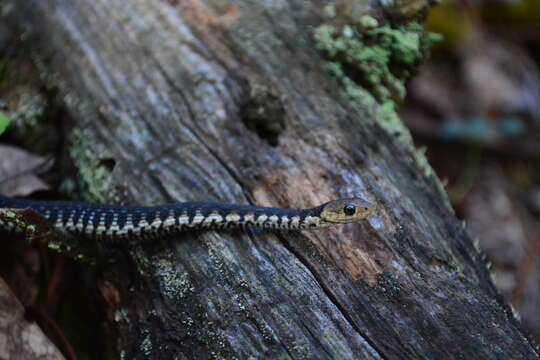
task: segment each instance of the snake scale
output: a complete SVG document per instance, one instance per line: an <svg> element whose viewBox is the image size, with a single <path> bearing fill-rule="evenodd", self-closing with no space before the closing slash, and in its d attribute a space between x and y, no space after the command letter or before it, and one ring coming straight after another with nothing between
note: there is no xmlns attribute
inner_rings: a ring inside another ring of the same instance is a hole
<svg viewBox="0 0 540 360"><path fill-rule="evenodd" d="M82 202L60 201L47 201L18 199L0 196L0 208L23 209L30 208L42 215L60 232L100 240L135 240L161 237L191 230L206 230L253 227L267 229L297 230L306 229L319 229L341 224L355 222L368 216L374 209L370 203L358 198L350 198L331 201L316 207L303 209L287 209L245 205L208 202L186 202L155 206L136 207L132 206L104 205ZM3 218L0 222L0 229L22 231L16 224Z"/></svg>

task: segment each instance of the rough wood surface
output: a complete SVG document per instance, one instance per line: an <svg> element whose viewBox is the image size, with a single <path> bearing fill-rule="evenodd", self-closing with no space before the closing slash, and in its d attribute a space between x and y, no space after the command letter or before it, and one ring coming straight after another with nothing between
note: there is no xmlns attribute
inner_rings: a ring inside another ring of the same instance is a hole
<svg viewBox="0 0 540 360"><path fill-rule="evenodd" d="M75 126L70 152L86 186L86 193L98 201L114 201L118 188L123 189L130 204L155 204L176 200L211 200L288 207L307 207L338 197L361 196L378 204L377 214L364 223L325 231L275 234L270 232L194 233L148 246L131 247L114 265L103 266L99 287L109 307L110 325L119 331L118 352L127 358L338 358L342 359L483 358L496 359L539 358L536 351L493 286L484 263L448 205L433 176L417 165L418 154L384 129L372 108L351 105L338 95L337 86L322 67L320 54L313 47L312 26L326 1L175 1L67 0L27 1L24 7L8 0L8 20L28 25L27 33L34 37L36 54L49 68L48 77L56 81ZM397 15L374 1L364 3L364 11L376 11L380 19ZM420 1L402 1L413 14L426 5Z"/></svg>

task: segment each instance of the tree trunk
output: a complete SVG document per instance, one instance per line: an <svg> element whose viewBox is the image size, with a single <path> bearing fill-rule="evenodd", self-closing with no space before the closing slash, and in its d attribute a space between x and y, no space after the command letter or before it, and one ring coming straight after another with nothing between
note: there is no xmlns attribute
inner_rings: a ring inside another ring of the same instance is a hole
<svg viewBox="0 0 540 360"><path fill-rule="evenodd" d="M379 34L419 40L407 29L428 5L427 1L402 1L392 9L376 1L354 2L340 1L334 8L321 1L256 1L198 0L186 1L58 0L34 1L6 0L7 19L25 27L39 63L47 66L46 80L59 88L74 127L69 150L82 182L86 199L114 203L121 188L128 204L157 204L174 201L218 201L282 207L308 207L336 198L359 196L378 204L377 213L364 222L323 231L278 233L257 231L187 233L174 239L123 248L113 264L105 264L106 248L94 260L102 264L98 286L108 306L110 324L119 335L117 351L125 358L277 358L400 359L423 358L538 358L538 354L493 286L485 264L450 207L439 183L393 114L391 98L401 89L399 69L389 66L391 72L370 82L365 68L352 69L345 59L338 59L323 42L324 24L334 25L347 39L356 36L376 48ZM385 48L392 57L400 50L391 43ZM372 37L355 33L370 29Z"/></svg>

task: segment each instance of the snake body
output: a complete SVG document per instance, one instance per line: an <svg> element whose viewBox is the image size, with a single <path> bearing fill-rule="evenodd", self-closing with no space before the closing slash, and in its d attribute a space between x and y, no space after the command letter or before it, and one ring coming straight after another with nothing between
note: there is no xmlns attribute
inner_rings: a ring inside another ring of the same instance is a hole
<svg viewBox="0 0 540 360"><path fill-rule="evenodd" d="M373 210L372 205L361 199L355 198L336 200L312 208L302 209L287 209L256 206L207 202L192 202L174 203L165 205L140 207L95 204L83 202L61 201L46 201L19 199L0 196L0 208L22 209L29 208L34 210L44 217L60 232L96 239L112 240L157 238L190 230L203 230L253 227L271 229L295 230L324 228L343 223L355 222L369 215ZM11 230L18 230L15 225L4 218L0 223L0 228Z"/></svg>

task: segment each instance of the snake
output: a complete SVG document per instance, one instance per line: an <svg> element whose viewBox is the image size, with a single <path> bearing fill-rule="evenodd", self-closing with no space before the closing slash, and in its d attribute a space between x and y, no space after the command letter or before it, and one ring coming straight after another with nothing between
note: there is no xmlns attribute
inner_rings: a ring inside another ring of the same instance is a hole
<svg viewBox="0 0 540 360"><path fill-rule="evenodd" d="M127 240L153 239L195 230L244 229L249 227L265 229L288 230L305 230L324 229L335 225L358 222L374 212L374 206L369 202L360 198L347 198L330 201L315 207L300 209L291 209L212 202L179 202L155 206L130 206L95 204L86 202L33 200L0 196L0 208L9 209L32 209L46 219L58 232L81 237L100 240ZM15 231L23 231L21 225L3 216L0 220L0 229Z"/></svg>

